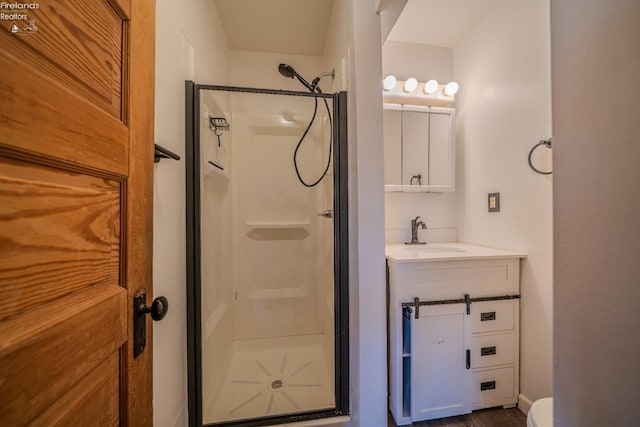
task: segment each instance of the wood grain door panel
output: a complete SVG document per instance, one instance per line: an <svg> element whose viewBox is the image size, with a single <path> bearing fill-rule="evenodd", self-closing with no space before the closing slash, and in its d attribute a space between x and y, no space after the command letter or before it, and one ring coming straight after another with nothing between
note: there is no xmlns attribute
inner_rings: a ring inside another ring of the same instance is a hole
<svg viewBox="0 0 640 427"><path fill-rule="evenodd" d="M16 148L23 152L33 153L126 176L128 172L129 140L129 130L120 120L113 117L100 108L90 103L77 94L70 92L49 75L43 74L17 57L6 55L0 55L0 68L4 76L0 80L0 145Z"/></svg>
<svg viewBox="0 0 640 427"><path fill-rule="evenodd" d="M112 354L117 353L127 338L127 291L119 286L101 285L86 289L59 300L0 323L0 376L0 425L7 426L25 425L37 414L43 411Z"/></svg>
<svg viewBox="0 0 640 427"><path fill-rule="evenodd" d="M6 267L0 267L0 320L12 317L28 309L57 299L82 288L99 284L119 285L120 279L119 265L122 254L120 242L121 182L8 159L0 157L0 255Z"/></svg>
<svg viewBox="0 0 640 427"><path fill-rule="evenodd" d="M126 17L123 10L113 7L107 0L49 0L39 3L39 9L29 11L29 17L34 19L38 28L37 32L29 36L15 37L5 37L3 41L12 55L35 66L43 73L48 75L84 98L92 104L100 107L116 118L123 119L123 65L123 53L126 53ZM0 24L5 33L13 21L2 20ZM23 72L22 77L28 77Z"/></svg>
<svg viewBox="0 0 640 427"><path fill-rule="evenodd" d="M119 393L119 385L117 380L119 373L119 353L114 352L104 361L37 418L28 425L32 427L85 426L98 427L117 426L120 420Z"/></svg>
<svg viewBox="0 0 640 427"><path fill-rule="evenodd" d="M133 295L143 288L152 297L153 121L154 86L155 0L43 0L38 9L26 11L39 28L29 35L7 33L8 21L0 21L0 255L0 426L152 426L152 322L147 322L147 350L133 358Z"/></svg>

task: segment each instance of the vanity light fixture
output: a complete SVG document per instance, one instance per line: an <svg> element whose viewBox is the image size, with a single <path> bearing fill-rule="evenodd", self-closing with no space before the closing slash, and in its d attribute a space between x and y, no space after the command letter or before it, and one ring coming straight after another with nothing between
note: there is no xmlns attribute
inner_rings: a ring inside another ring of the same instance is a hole
<svg viewBox="0 0 640 427"><path fill-rule="evenodd" d="M405 81L403 88L403 91L407 93L411 93L415 91L416 90L418 86L418 80L412 77Z"/></svg>
<svg viewBox="0 0 640 427"><path fill-rule="evenodd" d="M387 91L391 90L395 87L397 83L397 78L393 75L389 75L384 78L383 83L383 87L385 91Z"/></svg>
<svg viewBox="0 0 640 427"><path fill-rule="evenodd" d="M425 94L431 94L436 92L439 86L438 80L432 79L425 83L424 88L423 90Z"/></svg>
<svg viewBox="0 0 640 427"><path fill-rule="evenodd" d="M451 107L455 102L455 93L457 93L459 88L458 83L454 82L450 82L446 84L440 83L435 79L431 79L419 81L414 77L408 77L406 80L398 79L393 75L386 75L382 80L384 102L394 104Z"/></svg>
<svg viewBox="0 0 640 427"><path fill-rule="evenodd" d="M459 86L457 82L449 82L445 87L443 91L444 95L446 96L450 96L454 95L458 92L459 88Z"/></svg>

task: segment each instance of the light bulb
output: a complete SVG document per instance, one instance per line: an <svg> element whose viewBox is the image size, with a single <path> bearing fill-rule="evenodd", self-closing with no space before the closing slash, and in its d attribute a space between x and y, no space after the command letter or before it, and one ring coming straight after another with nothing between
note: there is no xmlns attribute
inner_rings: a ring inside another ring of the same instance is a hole
<svg viewBox="0 0 640 427"><path fill-rule="evenodd" d="M424 89L423 89L425 94L431 94L437 91L439 85L437 80L433 79L431 79L425 83Z"/></svg>
<svg viewBox="0 0 640 427"><path fill-rule="evenodd" d="M445 86L444 91L444 95L449 96L455 95L458 91L459 87L458 83L454 82L450 82Z"/></svg>
<svg viewBox="0 0 640 427"><path fill-rule="evenodd" d="M418 86L418 82L415 78L411 77L405 81L403 89L405 93L410 93L416 90L417 86Z"/></svg>
<svg viewBox="0 0 640 427"><path fill-rule="evenodd" d="M394 88L395 88L397 81L396 77L392 75L389 75L384 78L383 83L383 87L385 91L388 91Z"/></svg>

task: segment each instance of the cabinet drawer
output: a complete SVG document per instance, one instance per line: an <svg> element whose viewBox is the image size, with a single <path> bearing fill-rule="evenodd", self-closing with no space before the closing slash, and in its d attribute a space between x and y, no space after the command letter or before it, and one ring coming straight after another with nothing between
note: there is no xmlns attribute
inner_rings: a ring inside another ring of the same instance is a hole
<svg viewBox="0 0 640 427"><path fill-rule="evenodd" d="M479 404L483 406L493 401L501 400L511 398L515 396L514 387L514 367L506 367L508 368L492 369L479 371L472 374L473 379L472 398L473 405Z"/></svg>
<svg viewBox="0 0 640 427"><path fill-rule="evenodd" d="M474 302L471 306L470 317L471 315L471 333L489 332L509 330L513 330L515 326L516 312L519 300L500 300L496 301L490 301Z"/></svg>
<svg viewBox="0 0 640 427"><path fill-rule="evenodd" d="M470 351L471 349L471 368L481 368L500 365L511 364L515 362L515 333L474 337L471 340Z"/></svg>

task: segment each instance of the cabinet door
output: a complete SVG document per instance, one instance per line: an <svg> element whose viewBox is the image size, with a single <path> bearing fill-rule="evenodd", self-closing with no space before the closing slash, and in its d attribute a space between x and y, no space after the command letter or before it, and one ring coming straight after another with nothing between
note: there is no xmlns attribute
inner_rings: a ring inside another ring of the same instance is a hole
<svg viewBox="0 0 640 427"><path fill-rule="evenodd" d="M428 183L432 190L441 189L446 189L452 186L453 182L452 172L454 163L452 157L451 118L450 114L430 113L429 140L429 170Z"/></svg>
<svg viewBox="0 0 640 427"><path fill-rule="evenodd" d="M419 319L412 318L411 389L411 416L413 422L463 414L471 412L470 386L472 377L466 366L465 329L465 307L461 305L421 306Z"/></svg>
<svg viewBox="0 0 640 427"><path fill-rule="evenodd" d="M402 114L402 183L404 186L417 185L428 185L429 170L428 172L429 158L429 113L425 112L403 111Z"/></svg>
<svg viewBox="0 0 640 427"><path fill-rule="evenodd" d="M384 109L383 114L384 150L384 182L386 186L392 185L399 186L403 183L401 181L402 159L402 133L401 126L402 112L398 110Z"/></svg>

